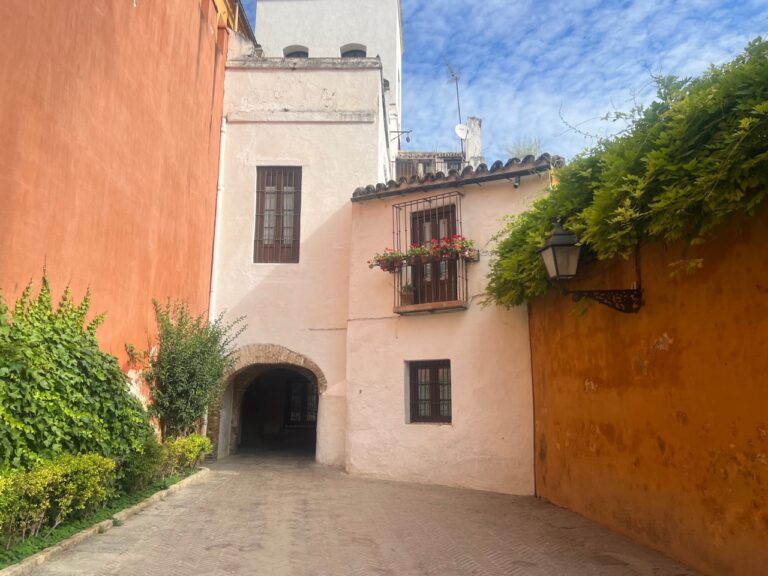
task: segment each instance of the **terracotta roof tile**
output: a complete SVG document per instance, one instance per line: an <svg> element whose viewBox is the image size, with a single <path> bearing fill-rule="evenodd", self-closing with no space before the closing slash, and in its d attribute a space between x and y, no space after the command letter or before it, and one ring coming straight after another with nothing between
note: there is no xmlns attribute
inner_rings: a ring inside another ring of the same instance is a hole
<svg viewBox="0 0 768 576"><path fill-rule="evenodd" d="M505 163L499 160L493 163L490 168L484 162L474 168L470 165L466 166L461 172L451 169L446 176L444 172L428 173L421 177L414 175L410 177L401 177L398 181L392 180L386 183L380 183L357 188L352 195L352 202L358 202L373 198L379 198L426 191L433 189L455 187L495 180L506 179L511 179L515 177L544 171L563 165L563 158L545 153L537 158L532 155L527 155L524 159L512 158Z"/></svg>

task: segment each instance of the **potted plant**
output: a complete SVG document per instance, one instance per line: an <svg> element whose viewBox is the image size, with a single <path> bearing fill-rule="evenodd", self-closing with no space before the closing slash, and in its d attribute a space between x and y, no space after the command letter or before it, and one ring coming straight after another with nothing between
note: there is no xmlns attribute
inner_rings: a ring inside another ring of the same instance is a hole
<svg viewBox="0 0 768 576"><path fill-rule="evenodd" d="M415 303L415 286L412 284L403 284L400 289L400 305L403 306L411 305Z"/></svg>
<svg viewBox="0 0 768 576"><path fill-rule="evenodd" d="M387 272L391 272L402 267L405 254L390 248L386 248L384 252L375 254L373 258L367 262L370 269L378 267Z"/></svg>
<svg viewBox="0 0 768 576"><path fill-rule="evenodd" d="M406 263L412 266L431 261L430 247L426 245L420 245L415 243L410 245L410 246L406 253Z"/></svg>
<svg viewBox="0 0 768 576"><path fill-rule="evenodd" d="M430 252L435 258L440 260L447 259L455 260L460 258L465 259L475 259L476 255L476 251L472 240L466 238L461 235L456 234L450 237L446 236L440 239L432 239L430 243Z"/></svg>
<svg viewBox="0 0 768 576"><path fill-rule="evenodd" d="M478 261L479 257L478 251L475 247L473 241L460 235L454 235L451 240L452 249L457 252L463 260Z"/></svg>
<svg viewBox="0 0 768 576"><path fill-rule="evenodd" d="M385 271L392 272L400 269L404 263L410 266L415 266L443 260L454 260L461 259L471 261L478 261L478 252L473 241L457 234L450 237L446 236L440 239L434 238L424 244L412 243L404 253L391 248L386 248L384 252L375 254L373 258L367 262L370 268L378 267Z"/></svg>

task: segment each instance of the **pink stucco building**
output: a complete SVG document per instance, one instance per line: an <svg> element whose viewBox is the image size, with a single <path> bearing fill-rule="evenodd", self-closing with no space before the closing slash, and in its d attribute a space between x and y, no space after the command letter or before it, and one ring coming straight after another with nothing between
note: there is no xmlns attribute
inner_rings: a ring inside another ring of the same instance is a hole
<svg viewBox="0 0 768 576"><path fill-rule="evenodd" d="M399 0L364 0L365 6L350 15L340 0L319 2L261 1L256 30L261 50L242 40L231 44L225 76L224 119L211 307L214 314L224 311L231 317L247 315L249 328L239 337L239 365L229 380L219 408L210 414L209 427L219 457L251 447L306 446L320 463L341 466L355 473L524 494L533 493L533 438L530 355L526 309L505 310L481 305L493 236L503 225L503 216L523 212L549 185L550 157L474 166L462 154L399 154L401 56L404 48ZM400 249L459 233L474 240L478 256L402 262L390 273L370 269L367 261L387 247ZM415 166L412 176L395 181L398 171ZM470 128L478 133L473 158L480 156L478 120ZM505 358L498 366L488 358Z"/></svg>

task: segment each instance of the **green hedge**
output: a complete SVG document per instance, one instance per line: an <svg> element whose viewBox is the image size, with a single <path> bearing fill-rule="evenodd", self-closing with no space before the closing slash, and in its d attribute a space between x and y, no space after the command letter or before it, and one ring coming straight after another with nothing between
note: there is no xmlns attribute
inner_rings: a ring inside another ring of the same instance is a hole
<svg viewBox="0 0 768 576"><path fill-rule="evenodd" d="M37 535L45 528L51 530L70 518L86 516L102 506L114 495L115 463L112 459L93 454L75 456L62 456L52 460L40 461L29 470L10 471L0 475L0 534L7 549L17 542Z"/></svg>
<svg viewBox="0 0 768 576"><path fill-rule="evenodd" d="M122 461L118 467L115 460L94 454L73 456L66 455L50 460L39 461L28 470L11 470L0 474L0 537L4 546L8 548L44 532L52 530L67 520L81 518L92 514L122 493L136 493L159 480L190 472L211 449L210 439L196 435L171 440L161 445L149 439L143 450Z"/></svg>
<svg viewBox="0 0 768 576"><path fill-rule="evenodd" d="M188 436L168 440L162 444L158 444L154 438L148 439L145 444L142 451L133 454L121 462L119 473L119 484L122 491L126 493L130 493L144 489L155 481L191 471L196 467L205 455L211 452L212 446L209 438L193 434Z"/></svg>
<svg viewBox="0 0 768 576"><path fill-rule="evenodd" d="M558 172L559 183L527 212L511 220L499 234L487 289L490 301L506 306L519 305L544 293L550 287L538 251L558 219L601 259L629 256L641 240L702 242L713 234L717 227L734 214L753 214L768 198L768 43L759 38L749 44L743 53L730 63L709 69L701 78L681 80L671 77L659 79L658 101L630 113L631 125L622 135L600 143L596 148L579 156Z"/></svg>

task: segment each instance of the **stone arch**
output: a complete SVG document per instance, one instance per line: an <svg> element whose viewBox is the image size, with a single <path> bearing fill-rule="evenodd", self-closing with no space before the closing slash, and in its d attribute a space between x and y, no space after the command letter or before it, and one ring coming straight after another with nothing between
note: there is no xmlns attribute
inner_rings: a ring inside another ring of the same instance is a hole
<svg viewBox="0 0 768 576"><path fill-rule="evenodd" d="M225 456L236 451L240 432L239 425L241 402L248 386L247 379L260 372L279 367L293 369L315 379L319 396L323 394L327 388L327 379L318 365L311 359L284 346L273 344L250 344L236 350L234 363L226 375L226 385L217 407L209 412L208 433L214 445L214 454L218 457Z"/></svg>
<svg viewBox="0 0 768 576"><path fill-rule="evenodd" d="M319 395L326 391L327 381L320 367L313 361L305 356L280 345L270 344L251 344L239 348L235 353L236 358L234 364L227 375L228 380L232 378L241 371L251 366L260 364L275 365L288 365L305 369L313 374L316 379Z"/></svg>

